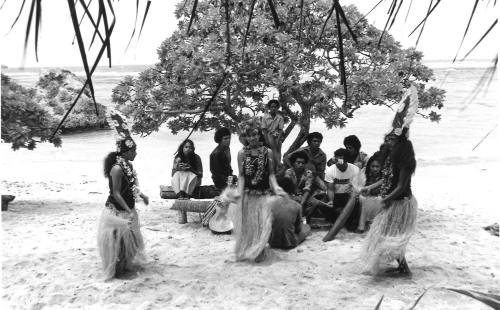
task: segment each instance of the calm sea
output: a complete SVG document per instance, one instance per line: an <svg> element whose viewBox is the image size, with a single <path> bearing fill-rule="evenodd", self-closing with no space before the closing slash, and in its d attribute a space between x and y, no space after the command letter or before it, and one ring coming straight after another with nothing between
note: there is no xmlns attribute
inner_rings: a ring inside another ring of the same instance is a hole
<svg viewBox="0 0 500 310"><path fill-rule="evenodd" d="M427 63L434 69L436 79L433 84L447 91L445 105L441 111L442 119L439 123L433 123L417 115L411 129L411 136L420 166L439 165L459 165L477 162L496 163L498 159L497 145L499 128L494 129L498 122L498 79L496 74L487 90L478 88L477 84L483 75L488 64L483 62L471 62L451 67L449 61ZM8 144L1 144L1 154L2 180L10 181L21 180L39 181L48 179L64 183L72 175L76 178L83 176L101 179L101 162L106 153L113 149L113 131L100 131L96 132L75 134L63 137L63 148L55 148L50 145L42 145L34 151L11 151ZM383 135L388 129L394 113L386 107L366 107L357 111L346 127L342 129L327 130L321 121L314 121L311 131L321 131L325 137L322 147L329 156L338 148L342 146L343 137L355 133L362 142L362 149L370 154L377 150ZM187 132L176 135L171 134L167 128L163 128L147 137L136 137L139 147L139 153L135 164L142 177L142 181L151 186L169 183L173 154ZM98 68L94 74L94 82L97 100L106 105L111 105L111 89L126 75L136 75L147 66L116 66L112 68ZM214 146L212 132L194 133L192 138L195 142L197 151L203 159L206 183L209 183L208 156ZM30 86L35 84L40 74L46 70L42 68L28 68L23 70L15 69L7 69L1 70L23 85ZM240 145L234 138L232 150L233 163ZM81 68L66 68L79 75L85 76ZM38 170L45 179L32 175L30 169ZM472 102L470 98L476 90L481 90ZM474 151L473 148L491 131L489 135ZM284 145L284 150L292 142L287 140Z"/></svg>

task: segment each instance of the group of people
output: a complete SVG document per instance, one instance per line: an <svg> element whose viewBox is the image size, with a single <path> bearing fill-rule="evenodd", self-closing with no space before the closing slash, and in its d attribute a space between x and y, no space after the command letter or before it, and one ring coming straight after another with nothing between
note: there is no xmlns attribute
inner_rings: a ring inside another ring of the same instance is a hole
<svg viewBox="0 0 500 310"><path fill-rule="evenodd" d="M259 118L255 117L239 124L239 139L243 146L237 155L238 175L234 175L231 165L231 131L226 128L217 129L214 138L217 146L210 155L210 169L214 186L222 191L221 200L230 207L235 236L235 256L238 261L261 261L266 258L270 247L289 249L295 247L310 234L309 223L316 218L322 218L333 224L332 230L344 227L351 231L361 233L368 229L367 223L371 223L362 254L366 270L376 274L391 261L398 261L397 272L409 274L410 270L405 258L405 249L415 227L417 204L411 190L411 178L417 166L412 144L408 138L409 126L418 105L415 101L416 91L413 85L404 96L390 132L386 135L380 150L370 157L361 151L361 141L354 135L344 138L344 147L336 150L330 160L321 149L323 135L317 131L307 135L307 145L281 157L281 144L283 140L283 117L279 112L280 102L272 99L268 104L269 112ZM99 248L108 277L112 277L124 270L143 247L138 224L137 214L134 210L134 198L141 198L148 204L148 197L139 191L137 177L130 163L135 157L135 144L129 134L122 134L116 151L106 157L104 174L109 180L110 194L101 221L99 235ZM189 199L196 187L201 184L203 173L201 157L196 154L193 141L185 140L180 145L175 156L172 171L172 186L179 199ZM323 240L330 241L335 235L331 230ZM124 127L118 120L116 129Z"/></svg>

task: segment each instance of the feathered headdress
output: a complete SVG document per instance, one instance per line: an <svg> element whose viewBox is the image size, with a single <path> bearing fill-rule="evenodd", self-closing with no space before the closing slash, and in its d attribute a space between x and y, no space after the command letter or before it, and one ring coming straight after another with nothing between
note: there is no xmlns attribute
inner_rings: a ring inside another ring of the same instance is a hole
<svg viewBox="0 0 500 310"><path fill-rule="evenodd" d="M115 110L112 110L109 115L109 124L115 129L117 134L116 143L116 147L117 147L116 151L121 154L122 154L136 147L136 144L132 138L126 122L125 117Z"/></svg>
<svg viewBox="0 0 500 310"><path fill-rule="evenodd" d="M418 109L418 91L415 85L412 82L410 86L406 91L402 97L397 111L392 123L390 133L393 133L398 136L402 134L403 128L409 128L410 124L411 124Z"/></svg>

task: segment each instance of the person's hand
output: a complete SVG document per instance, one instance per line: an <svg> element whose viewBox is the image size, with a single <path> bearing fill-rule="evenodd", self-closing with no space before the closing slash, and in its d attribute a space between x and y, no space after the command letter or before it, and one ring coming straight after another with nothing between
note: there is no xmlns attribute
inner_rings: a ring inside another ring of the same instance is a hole
<svg viewBox="0 0 500 310"><path fill-rule="evenodd" d="M335 160L336 159L332 158L328 160L327 165L329 167L333 165L334 163L335 165Z"/></svg>
<svg viewBox="0 0 500 310"><path fill-rule="evenodd" d="M149 197L147 195L143 194L141 196L146 206L147 205L149 204Z"/></svg>
<svg viewBox="0 0 500 310"><path fill-rule="evenodd" d="M365 187L362 187L360 190L360 194L364 195L368 195L369 193L369 188Z"/></svg>
<svg viewBox="0 0 500 310"><path fill-rule="evenodd" d="M281 187L277 186L274 191L276 195L284 197L288 196L288 195Z"/></svg>
<svg viewBox="0 0 500 310"><path fill-rule="evenodd" d="M390 201L388 201L383 199L381 200L382 208L384 209L388 209L391 205Z"/></svg>
<svg viewBox="0 0 500 310"><path fill-rule="evenodd" d="M334 206L333 201L329 201L327 204L329 207L333 208Z"/></svg>

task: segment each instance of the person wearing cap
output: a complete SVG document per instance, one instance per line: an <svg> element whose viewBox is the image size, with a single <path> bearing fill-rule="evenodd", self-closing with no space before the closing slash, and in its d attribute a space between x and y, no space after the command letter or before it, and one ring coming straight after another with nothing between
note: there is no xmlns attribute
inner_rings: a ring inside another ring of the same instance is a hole
<svg viewBox="0 0 500 310"><path fill-rule="evenodd" d="M144 243L139 227L139 220L135 205L137 199L142 199L147 206L149 198L140 191L136 172L131 163L137 155L137 147L121 115L112 112L110 124L117 130L119 137L116 143L117 150L108 154L104 161L104 175L108 180L109 194L99 222L98 231L98 245L106 280L122 275L124 272L133 270L133 264L141 255L144 248Z"/></svg>
<svg viewBox="0 0 500 310"><path fill-rule="evenodd" d="M214 149L210 155L210 170L212 175L212 179L216 188L220 190L224 189L228 184L228 179L230 179L230 184L236 183L236 176L233 175L233 170L231 166L231 154L230 149L231 137L231 133L228 128L223 127L218 129L215 133L214 137L214 141L219 145Z"/></svg>

